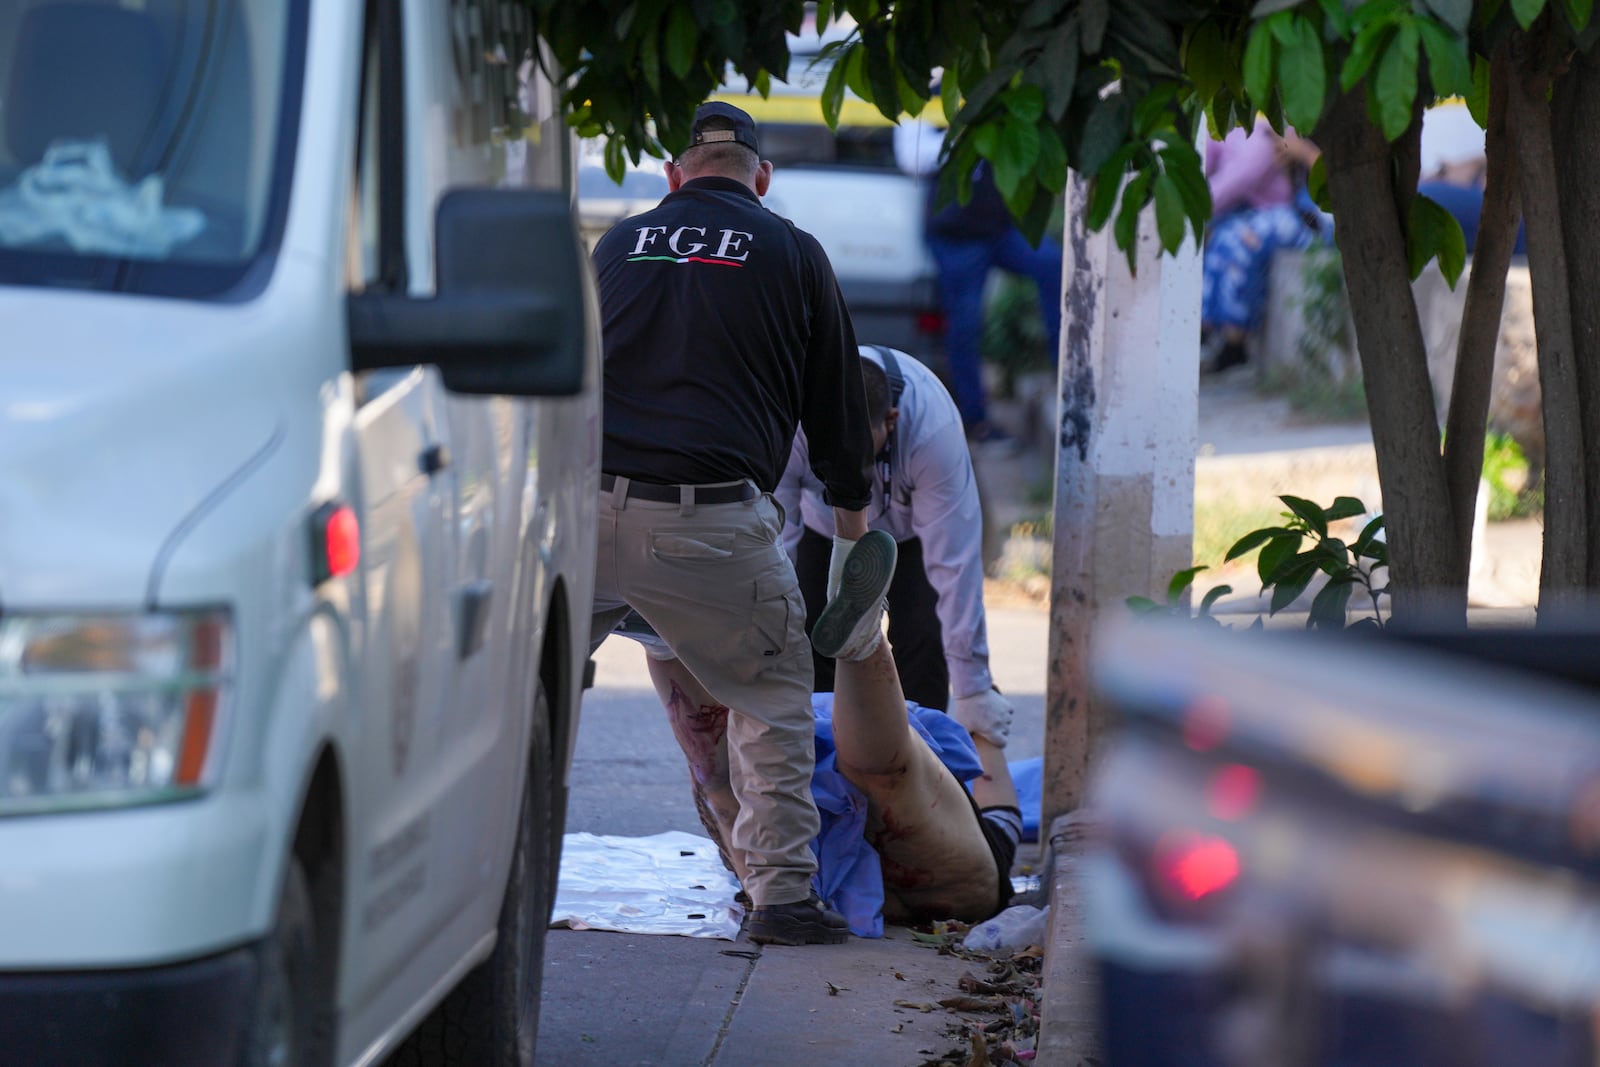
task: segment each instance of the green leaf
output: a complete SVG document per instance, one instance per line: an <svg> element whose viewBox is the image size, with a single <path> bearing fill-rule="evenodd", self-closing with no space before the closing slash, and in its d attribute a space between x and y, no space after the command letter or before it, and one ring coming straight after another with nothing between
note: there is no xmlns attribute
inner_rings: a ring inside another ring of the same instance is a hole
<svg viewBox="0 0 1600 1067"><path fill-rule="evenodd" d="M1274 614L1290 606L1304 591L1317 572L1316 567L1296 560L1286 573L1276 583L1269 603L1269 614Z"/></svg>
<svg viewBox="0 0 1600 1067"><path fill-rule="evenodd" d="M1123 190L1121 205L1114 226L1114 236L1117 246L1127 254L1130 273L1136 273L1137 229L1139 214L1151 198L1152 170L1142 170L1130 180Z"/></svg>
<svg viewBox="0 0 1600 1067"><path fill-rule="evenodd" d="M1126 141L1132 104L1121 92L1115 92L1096 103L1085 122L1075 167L1084 173L1097 173Z"/></svg>
<svg viewBox="0 0 1600 1067"><path fill-rule="evenodd" d="M1358 556L1364 556L1369 555L1369 549L1374 544L1384 543L1376 540L1377 536L1384 528L1384 517L1381 513L1376 515L1366 524L1354 543L1351 550Z"/></svg>
<svg viewBox="0 0 1600 1067"><path fill-rule="evenodd" d="M1158 231L1163 249L1169 253L1176 252L1183 241L1185 233L1185 211L1182 194L1174 181L1168 173L1163 171L1154 182L1154 195Z"/></svg>
<svg viewBox="0 0 1600 1067"><path fill-rule="evenodd" d="M1192 582L1196 575L1207 568L1202 565L1192 567L1176 572L1169 582L1167 590L1168 603L1176 603L1184 591Z"/></svg>
<svg viewBox="0 0 1600 1067"><path fill-rule="evenodd" d="M1473 89L1473 77L1465 37L1453 34L1439 24L1429 20L1420 20L1417 24L1428 59L1431 84L1435 94L1442 97L1470 94Z"/></svg>
<svg viewBox="0 0 1600 1067"><path fill-rule="evenodd" d="M1160 155L1165 172L1171 179L1180 193L1185 211L1195 230L1198 239L1212 213L1212 203L1208 186L1203 173L1203 165L1197 152L1187 143L1179 142L1162 151Z"/></svg>
<svg viewBox="0 0 1600 1067"><path fill-rule="evenodd" d="M842 62L836 62L829 71L820 96L820 105L824 121L830 129L836 130L846 87L845 66Z"/></svg>
<svg viewBox="0 0 1600 1067"><path fill-rule="evenodd" d="M1153 599L1143 596L1130 596L1125 599L1125 605L1134 612L1141 615L1153 613L1159 610L1160 606Z"/></svg>
<svg viewBox="0 0 1600 1067"><path fill-rule="evenodd" d="M863 42L857 41L850 45L841 60L845 68L845 78L848 89L863 100L872 100L873 91L868 79L866 71L868 55Z"/></svg>
<svg viewBox="0 0 1600 1067"><path fill-rule="evenodd" d="M1195 28L1186 45L1184 57L1185 69L1201 102L1208 104L1225 83L1231 59L1219 25L1215 20L1207 18Z"/></svg>
<svg viewBox="0 0 1600 1067"><path fill-rule="evenodd" d="M661 65L658 35L653 27L640 38L637 64L652 93L659 94Z"/></svg>
<svg viewBox="0 0 1600 1067"><path fill-rule="evenodd" d="M1039 152L1033 175L1043 187L1053 193L1060 193L1065 187L1068 169L1066 150L1056 130L1050 126L1039 127Z"/></svg>
<svg viewBox="0 0 1600 1067"><path fill-rule="evenodd" d="M1413 106L1417 93L1417 70L1420 39L1416 24L1408 22L1401 25L1379 62L1373 88L1377 99L1382 128L1386 139L1392 142L1400 137L1413 122Z"/></svg>
<svg viewBox="0 0 1600 1067"><path fill-rule="evenodd" d="M1115 154L1095 175L1093 179L1086 222L1091 230L1098 231L1102 228L1114 209L1126 174L1127 165L1137 150L1137 146L1126 146Z"/></svg>
<svg viewBox="0 0 1600 1067"><path fill-rule="evenodd" d="M1079 68L1079 23L1074 13L1048 40L1039 62L1034 67L1035 77L1042 73L1045 79L1049 114L1052 121L1059 123L1072 102Z"/></svg>
<svg viewBox="0 0 1600 1067"><path fill-rule="evenodd" d="M1001 98L1004 106L1015 118L1030 125L1038 122L1043 115L1045 102L1043 90L1036 85L1024 84L1006 92Z"/></svg>
<svg viewBox="0 0 1600 1067"><path fill-rule="evenodd" d="M961 103L958 78L954 72L947 70L943 75L940 86L940 96L941 106L947 123L959 112Z"/></svg>
<svg viewBox="0 0 1600 1067"><path fill-rule="evenodd" d="M972 127L971 140L972 145L980 156L992 160L998 153L1002 134L998 123L989 122L978 126Z"/></svg>
<svg viewBox="0 0 1600 1067"><path fill-rule="evenodd" d="M1546 0L1511 0L1511 7L1516 20L1523 30L1528 30L1544 9L1546 5Z"/></svg>
<svg viewBox="0 0 1600 1067"><path fill-rule="evenodd" d="M1341 495L1325 510L1325 517L1330 523L1363 514L1367 511L1362 501L1354 497Z"/></svg>
<svg viewBox="0 0 1600 1067"><path fill-rule="evenodd" d="M1270 15L1297 7L1302 0L1259 0L1250 12L1251 19L1260 20Z"/></svg>
<svg viewBox="0 0 1600 1067"><path fill-rule="evenodd" d="M699 31L689 4L675 4L672 9L666 32L666 59L668 68L677 79L685 79L693 65Z"/></svg>
<svg viewBox="0 0 1600 1067"><path fill-rule="evenodd" d="M1243 56L1242 70L1246 91L1257 106L1263 106L1271 93L1273 61L1275 43L1270 28L1264 24L1257 24L1252 30Z"/></svg>
<svg viewBox="0 0 1600 1067"><path fill-rule="evenodd" d="M1095 54L1101 50L1110 14L1110 0L1084 0L1081 6L1082 18L1082 45L1084 53Z"/></svg>
<svg viewBox="0 0 1600 1067"><path fill-rule="evenodd" d="M1284 562L1295 557L1304 536L1298 532L1292 532L1290 536L1275 538L1263 547L1257 560L1257 573L1264 586L1268 583L1271 577Z"/></svg>
<svg viewBox="0 0 1600 1067"><path fill-rule="evenodd" d="M1229 562L1276 538L1285 537L1298 538L1299 535L1282 527L1269 527L1255 530L1248 533L1235 542L1227 551L1224 562Z"/></svg>
<svg viewBox="0 0 1600 1067"><path fill-rule="evenodd" d="M1363 80L1395 31L1394 23L1389 20L1376 20L1367 24L1357 33L1341 71L1340 83L1343 90L1348 91Z"/></svg>
<svg viewBox="0 0 1600 1067"><path fill-rule="evenodd" d="M1285 115L1290 124L1307 131L1313 129L1320 118L1326 94L1326 72L1321 35L1308 19L1295 15L1290 23L1289 41L1285 43L1278 63L1280 91L1282 95Z"/></svg>
<svg viewBox="0 0 1600 1067"><path fill-rule="evenodd" d="M1333 575L1347 571L1350 565L1349 549L1342 540L1332 537L1326 537L1311 551L1322 560L1319 565L1326 573Z"/></svg>
<svg viewBox="0 0 1600 1067"><path fill-rule="evenodd" d="M1419 194L1411 199L1407 231L1407 255L1413 281L1430 261L1437 255L1441 272L1453 289L1464 267L1466 254L1465 239L1458 220L1447 210L1426 196Z"/></svg>
<svg viewBox="0 0 1600 1067"><path fill-rule="evenodd" d="M1010 83L1016 72L1016 67L1009 65L1004 65L989 71L966 97L956 120L963 123L973 122L995 96Z"/></svg>
<svg viewBox="0 0 1600 1067"><path fill-rule="evenodd" d="M1328 520L1325 510L1318 505L1306 499L1290 495L1280 495L1279 499L1314 532L1320 537L1326 537Z"/></svg>
<svg viewBox="0 0 1600 1067"><path fill-rule="evenodd" d="M1474 56L1470 91L1466 95L1466 103L1470 113L1480 127L1487 128L1491 77L1491 63L1482 56Z"/></svg>
<svg viewBox="0 0 1600 1067"><path fill-rule="evenodd" d="M1594 0L1564 0L1564 8L1569 22L1574 31L1580 33L1588 27L1593 13L1593 6Z"/></svg>
<svg viewBox="0 0 1600 1067"><path fill-rule="evenodd" d="M1003 196L1010 200L1015 194L1019 185L1031 172L1039 156L1039 132L1036 126L1008 120L1003 123L993 159L995 181Z"/></svg>
<svg viewBox="0 0 1600 1067"><path fill-rule="evenodd" d="M1217 600L1226 595L1230 594L1234 591L1231 586L1225 584L1214 587L1207 592L1199 605L1198 614L1204 616L1209 615L1211 609Z"/></svg>
<svg viewBox="0 0 1600 1067"><path fill-rule="evenodd" d="M1323 211L1332 212L1331 199L1328 195L1326 169L1324 160L1320 154L1314 162L1307 177L1307 191L1313 202Z"/></svg>
<svg viewBox="0 0 1600 1067"><path fill-rule="evenodd" d="M1307 623L1307 628L1343 629L1347 618L1347 609L1353 588L1351 580L1330 580L1313 599Z"/></svg>
<svg viewBox="0 0 1600 1067"><path fill-rule="evenodd" d="M1426 7L1447 26L1458 34L1465 35L1470 24L1473 4L1471 0L1426 0Z"/></svg>

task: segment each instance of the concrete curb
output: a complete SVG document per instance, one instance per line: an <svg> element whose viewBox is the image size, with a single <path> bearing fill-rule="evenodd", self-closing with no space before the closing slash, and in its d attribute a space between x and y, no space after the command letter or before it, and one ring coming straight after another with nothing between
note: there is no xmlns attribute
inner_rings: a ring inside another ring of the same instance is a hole
<svg viewBox="0 0 1600 1067"><path fill-rule="evenodd" d="M1040 1027L1036 1062L1057 1067L1097 1067L1105 1061L1100 1051L1100 1014L1098 977L1086 950L1083 908L1078 878L1084 849L1092 830L1092 818L1082 810L1058 817L1051 825L1049 840L1050 868L1049 898L1050 902L1049 936L1045 954L1040 1009Z"/></svg>

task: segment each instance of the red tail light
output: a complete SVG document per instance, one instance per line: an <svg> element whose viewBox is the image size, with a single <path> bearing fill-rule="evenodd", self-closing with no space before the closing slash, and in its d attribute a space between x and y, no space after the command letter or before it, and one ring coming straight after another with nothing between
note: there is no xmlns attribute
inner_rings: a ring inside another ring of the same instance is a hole
<svg viewBox="0 0 1600 1067"><path fill-rule="evenodd" d="M918 314L916 321L916 329L920 334L931 335L941 335L945 332L946 322L944 314L938 311L925 311Z"/></svg>
<svg viewBox="0 0 1600 1067"><path fill-rule="evenodd" d="M1156 872L1164 887L1184 899L1197 902L1224 891L1238 879L1240 866L1237 852L1231 843L1222 838L1190 832L1172 832L1163 837L1156 847L1155 864Z"/></svg>
<svg viewBox="0 0 1600 1067"><path fill-rule="evenodd" d="M360 533L358 520L352 508L345 504L329 502L317 510L311 518L312 578L313 585L353 572L359 563L360 553Z"/></svg>

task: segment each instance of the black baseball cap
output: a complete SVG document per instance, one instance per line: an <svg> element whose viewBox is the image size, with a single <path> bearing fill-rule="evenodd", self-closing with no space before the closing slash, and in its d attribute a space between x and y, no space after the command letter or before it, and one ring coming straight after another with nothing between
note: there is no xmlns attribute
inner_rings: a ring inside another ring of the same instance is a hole
<svg viewBox="0 0 1600 1067"><path fill-rule="evenodd" d="M711 143L731 141L748 147L759 156L760 152L755 123L748 113L728 103L717 101L703 103L696 111L691 133L690 147ZM707 120L720 119L731 124L731 128L725 129L706 128Z"/></svg>

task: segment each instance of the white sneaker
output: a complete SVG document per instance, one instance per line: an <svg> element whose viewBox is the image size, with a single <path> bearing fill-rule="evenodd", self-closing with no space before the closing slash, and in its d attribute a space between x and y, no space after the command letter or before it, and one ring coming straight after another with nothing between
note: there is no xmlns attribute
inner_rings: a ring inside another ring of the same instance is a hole
<svg viewBox="0 0 1600 1067"><path fill-rule="evenodd" d="M898 548L893 537L882 531L869 531L854 547L846 559L839 592L826 606L818 617L810 638L817 653L829 658L859 661L872 653L882 638L882 621L886 604L885 597L893 576Z"/></svg>

